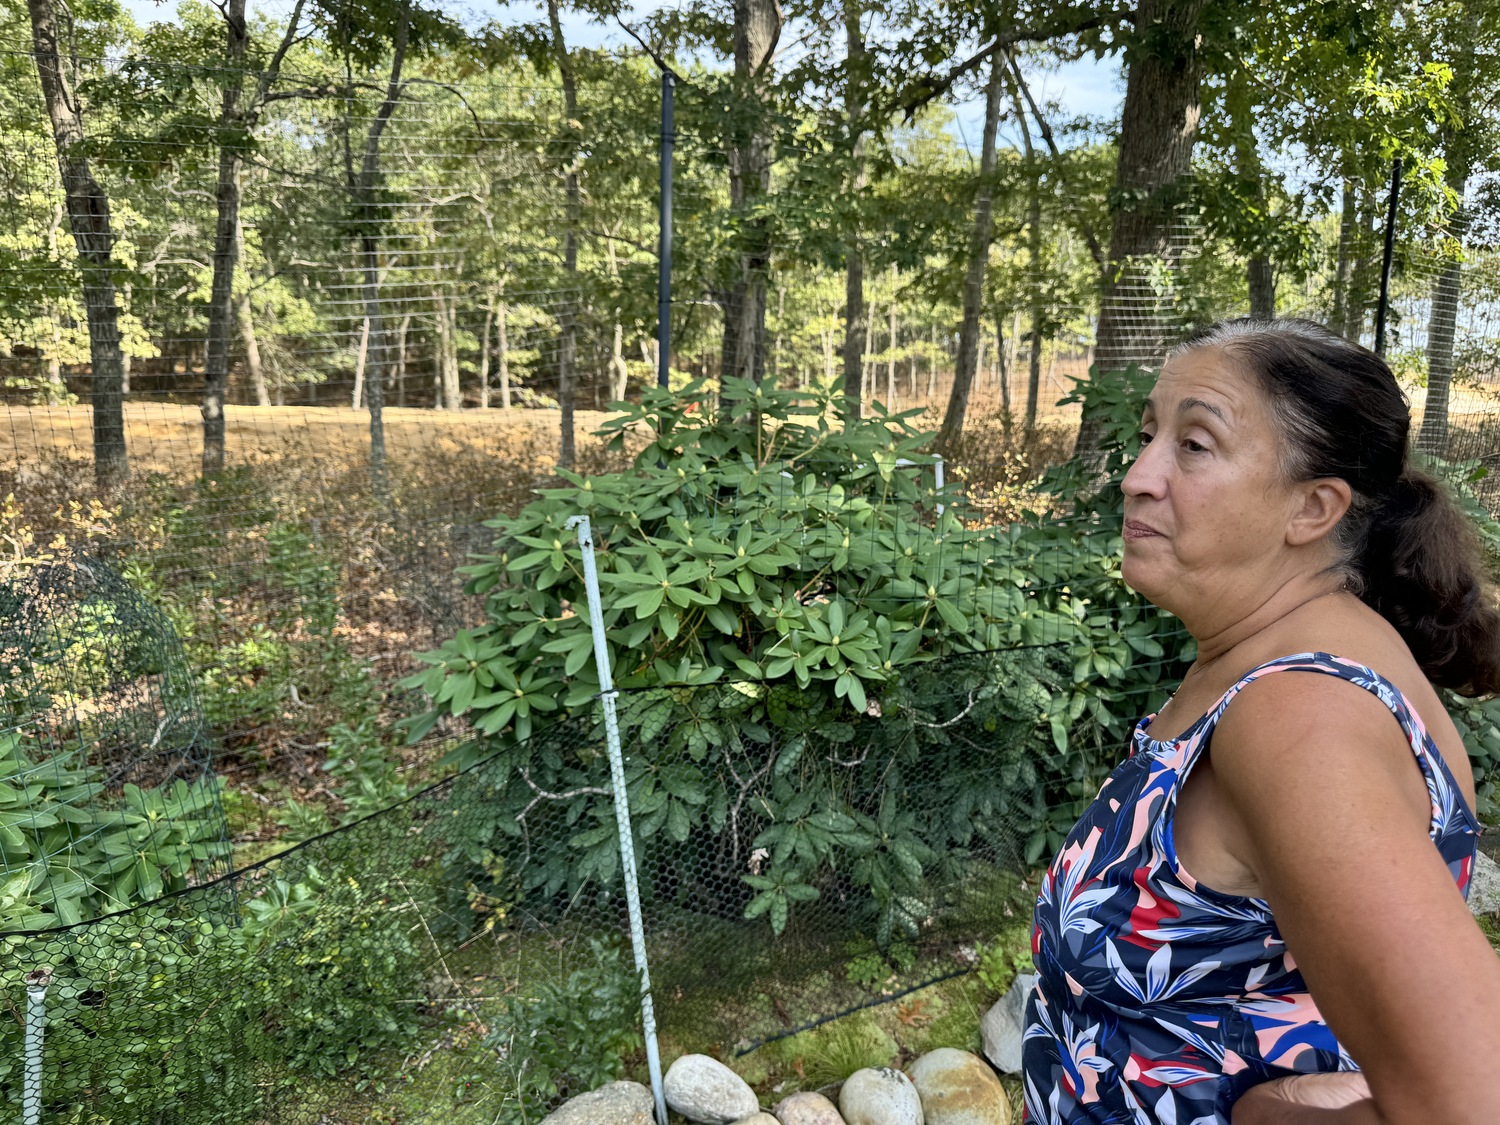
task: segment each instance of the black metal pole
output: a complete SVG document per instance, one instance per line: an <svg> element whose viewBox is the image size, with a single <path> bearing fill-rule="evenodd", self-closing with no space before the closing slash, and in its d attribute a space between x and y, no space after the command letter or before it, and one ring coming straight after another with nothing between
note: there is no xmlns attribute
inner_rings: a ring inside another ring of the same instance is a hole
<svg viewBox="0 0 1500 1125"><path fill-rule="evenodd" d="M1381 356L1385 356L1386 328L1389 299L1389 291L1393 262L1397 214L1403 167L1402 158L1398 157L1393 161L1388 209L1385 227L1385 236L1379 298L1376 313L1375 340L1375 353Z"/></svg>
<svg viewBox="0 0 1500 1125"><path fill-rule="evenodd" d="M674 126L674 75L664 71L661 77L660 205L658 347L658 385L666 389L669 383L671 326L672 207Z"/></svg>

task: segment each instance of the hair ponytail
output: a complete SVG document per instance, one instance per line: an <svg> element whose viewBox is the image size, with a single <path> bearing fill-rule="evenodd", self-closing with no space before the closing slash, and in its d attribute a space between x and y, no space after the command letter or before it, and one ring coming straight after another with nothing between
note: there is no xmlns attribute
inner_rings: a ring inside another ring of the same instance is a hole
<svg viewBox="0 0 1500 1125"><path fill-rule="evenodd" d="M1333 535L1348 586L1397 629L1431 683L1469 696L1500 692L1500 615L1484 577L1483 556L1475 531L1444 485L1425 473L1407 466L1410 408L1384 359L1310 321L1291 319L1269 321L1244 319L1219 323L1193 336L1178 351L1207 346L1222 348L1262 382L1281 432L1284 468L1292 481L1339 478L1349 483L1354 500Z"/></svg>
<svg viewBox="0 0 1500 1125"><path fill-rule="evenodd" d="M1431 682L1466 695L1484 695L1500 690L1500 615L1487 594L1477 568L1480 550L1475 530L1443 485L1423 472L1407 469L1387 496L1371 513L1363 550L1354 562L1363 600L1396 627Z"/></svg>

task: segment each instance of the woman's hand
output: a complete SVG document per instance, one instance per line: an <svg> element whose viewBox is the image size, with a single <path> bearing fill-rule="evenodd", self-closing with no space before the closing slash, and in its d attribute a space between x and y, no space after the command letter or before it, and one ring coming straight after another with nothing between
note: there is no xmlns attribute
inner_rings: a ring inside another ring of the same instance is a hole
<svg viewBox="0 0 1500 1125"><path fill-rule="evenodd" d="M1271 1081L1251 1088L1232 1107L1232 1125L1293 1125L1298 1122L1320 1120L1322 1115L1303 1115L1296 1110L1338 1110L1371 1100L1371 1092L1363 1075L1357 1072L1296 1075Z"/></svg>

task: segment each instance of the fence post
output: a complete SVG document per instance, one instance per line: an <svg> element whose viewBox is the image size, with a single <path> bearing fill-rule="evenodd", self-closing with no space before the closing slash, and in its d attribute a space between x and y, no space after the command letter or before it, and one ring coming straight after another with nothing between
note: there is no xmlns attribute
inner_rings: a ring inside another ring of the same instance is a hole
<svg viewBox="0 0 1500 1125"><path fill-rule="evenodd" d="M1385 226L1383 255L1379 297L1376 314L1374 353L1385 358L1386 329L1389 303L1389 292L1393 261L1398 206L1402 180L1403 162L1399 156L1393 160L1387 216Z"/></svg>
<svg viewBox="0 0 1500 1125"><path fill-rule="evenodd" d="M46 996L52 974L49 968L41 968L28 973L25 979L28 999L25 1027L22 1105L24 1125L39 1125L41 1118L43 1058L43 1046L46 1012Z"/></svg>
<svg viewBox="0 0 1500 1125"><path fill-rule="evenodd" d="M672 217L674 121L674 96L675 76L664 68L661 77L661 107L659 233L658 369L657 380L660 387L667 388L669 384L671 328Z"/></svg>
<svg viewBox="0 0 1500 1125"><path fill-rule="evenodd" d="M633 953L640 980L643 1030L650 1081L655 1102L658 1125L668 1125L640 901L637 872L616 706L616 692L612 684L590 522L588 515L576 515L567 520L568 529L576 526L583 558L585 581L593 636L595 660L600 684L608 751Z"/></svg>
<svg viewBox="0 0 1500 1125"><path fill-rule="evenodd" d="M933 464L935 479L936 514L941 518L945 509L941 496L945 481L944 460L941 455L935 455ZM897 467L919 467L922 463L901 457L895 463ZM783 472L782 476L791 476Z"/></svg>

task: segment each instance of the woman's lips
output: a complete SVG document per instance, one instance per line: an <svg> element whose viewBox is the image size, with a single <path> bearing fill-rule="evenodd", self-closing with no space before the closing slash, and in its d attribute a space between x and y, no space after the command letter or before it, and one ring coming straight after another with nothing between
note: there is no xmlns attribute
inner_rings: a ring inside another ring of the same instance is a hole
<svg viewBox="0 0 1500 1125"><path fill-rule="evenodd" d="M1123 527L1123 536L1126 541L1133 541L1158 536L1160 532L1146 524L1133 520L1126 520Z"/></svg>

